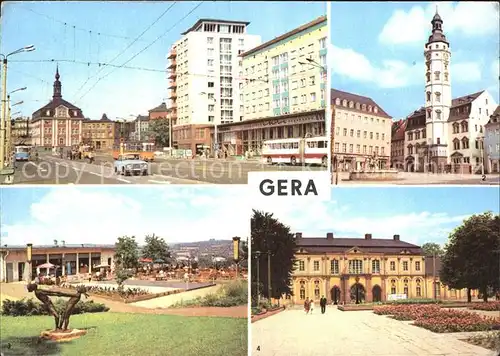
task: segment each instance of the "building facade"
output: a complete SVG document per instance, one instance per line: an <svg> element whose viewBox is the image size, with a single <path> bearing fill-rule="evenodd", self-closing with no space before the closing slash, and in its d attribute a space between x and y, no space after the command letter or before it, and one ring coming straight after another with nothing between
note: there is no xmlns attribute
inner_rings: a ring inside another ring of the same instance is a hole
<svg viewBox="0 0 500 356"><path fill-rule="evenodd" d="M20 144L24 144L31 145L30 124L30 117L19 117L12 120L11 125L11 133L12 143L15 145Z"/></svg>
<svg viewBox="0 0 500 356"><path fill-rule="evenodd" d="M168 110L167 106L165 102L162 102L160 105L150 110L149 111L149 120L162 119L167 118L168 114Z"/></svg>
<svg viewBox="0 0 500 356"><path fill-rule="evenodd" d="M56 273L64 275L73 275L89 273L97 266L109 266L114 270L114 261L115 245L89 245L85 244L77 245L65 245L63 241L60 246L56 243L52 246L33 246L32 251L32 268L31 275L33 278L39 273L47 273L46 269L41 269L36 267L46 263L51 263L59 267ZM0 247L0 281L5 282L13 282L26 280L27 276L27 251L26 246L21 246L5 247Z"/></svg>
<svg viewBox="0 0 500 356"><path fill-rule="evenodd" d="M500 173L500 104L493 113L490 118L489 122L485 125L484 138L484 146L486 150L485 154L487 172L494 173Z"/></svg>
<svg viewBox="0 0 500 356"><path fill-rule="evenodd" d="M133 137L132 141L138 143L147 142L151 142L153 136L150 134L149 125L150 121L149 116L142 115L138 115L136 119L133 122L133 132L132 137Z"/></svg>
<svg viewBox="0 0 500 356"><path fill-rule="evenodd" d="M324 136L326 131L325 124L327 61L327 21L325 15L247 51L241 54L242 68L239 75L243 80L239 82L242 122L223 124L218 127L218 140L221 144L222 149L230 155L241 155L248 151L260 156L264 140L288 138L301 138L313 136Z"/></svg>
<svg viewBox="0 0 500 356"><path fill-rule="evenodd" d="M424 75L425 85L425 105L408 116L405 147L405 165L407 171L431 171L435 172L448 171L456 173L475 173L482 169L485 161L482 141L484 125L488 122L496 106L494 99L486 90L452 99L451 64L451 56L450 45L443 31L443 21L437 12L431 22L433 31L424 47L425 64L426 66Z"/></svg>
<svg viewBox="0 0 500 356"><path fill-rule="evenodd" d="M331 103L335 116L334 142L332 155L336 158L339 170L362 170L368 167L369 162L373 162L378 169L389 168L390 164L391 142L392 118L378 105L370 98L337 90L331 89Z"/></svg>
<svg viewBox="0 0 500 356"><path fill-rule="evenodd" d="M401 119L392 123L391 140L391 168L399 170L404 170L405 144L405 131L407 123L407 120Z"/></svg>
<svg viewBox="0 0 500 356"><path fill-rule="evenodd" d="M116 139L115 134L116 130L115 127L116 123L108 118L104 113L100 120L96 120L84 119L82 127L83 128L82 135L82 139L83 143L89 145L93 147L97 150L105 150L112 149L116 143Z"/></svg>
<svg viewBox="0 0 500 356"><path fill-rule="evenodd" d="M34 112L32 116L31 128L32 144L38 146L42 146L47 148L60 147L68 147L82 143L83 122L84 117L81 109L70 103L62 98L62 85L60 81L60 76L57 67L53 89L53 98L48 104Z"/></svg>
<svg viewBox="0 0 500 356"><path fill-rule="evenodd" d="M199 153L213 146L210 128L218 125L241 121L243 114L240 110L241 105L238 73L241 70L238 55L258 45L261 41L260 36L247 34L248 22L219 20L215 19L200 19L193 26L183 33L181 39L174 44L168 56L169 62L169 108L172 109L170 114L173 121L173 144L176 149L190 149L194 153Z"/></svg>
<svg viewBox="0 0 500 356"><path fill-rule="evenodd" d="M365 234L365 238L336 238L333 233L328 233L326 238L303 238L301 233L296 233L297 241L296 268L292 276L292 302L296 304L303 304L307 297L318 302L321 297L325 296L330 303L345 304L355 302L357 296L360 302L376 302L389 300L389 295L405 294L408 299L421 298L456 299L466 298L466 290L451 290L441 283L439 279L439 258L425 257L420 247L400 240L400 235L394 235L392 239L373 239L371 234Z"/></svg>

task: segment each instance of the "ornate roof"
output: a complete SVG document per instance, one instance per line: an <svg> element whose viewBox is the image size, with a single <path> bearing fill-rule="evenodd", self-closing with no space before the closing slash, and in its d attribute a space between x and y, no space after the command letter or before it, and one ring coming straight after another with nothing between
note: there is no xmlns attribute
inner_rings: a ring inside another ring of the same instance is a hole
<svg viewBox="0 0 500 356"><path fill-rule="evenodd" d="M370 234L368 234L363 238L339 238L333 237L333 233L326 238L304 238L297 234L296 244L299 250L302 249L306 252L315 253L344 252L357 246L361 250L373 253L399 253L404 250L406 250L412 254L421 254L422 250L419 246L402 241L399 240L399 235L395 235L392 239L372 239Z"/></svg>
<svg viewBox="0 0 500 356"><path fill-rule="evenodd" d="M47 104L33 113L32 118L34 119L50 117L54 117L56 112L56 108L63 106L69 109L69 117L73 119L85 119L81 109L67 101L62 98L62 85L60 81L60 76L57 65L56 70L55 79L53 87L53 97L51 101Z"/></svg>
<svg viewBox="0 0 500 356"><path fill-rule="evenodd" d="M168 109L165 102L162 102L160 105L148 111L151 113L152 112L167 112Z"/></svg>
<svg viewBox="0 0 500 356"><path fill-rule="evenodd" d="M352 101L355 105L352 107L345 107L345 109L361 113L364 113L380 117L391 118L374 100L368 97L363 96L338 90L334 89L331 89L331 105L335 105L336 99L340 99L341 101L346 100L348 103ZM377 108L377 112L370 112L367 110L362 110L363 106ZM358 109L357 104L360 104Z"/></svg>
<svg viewBox="0 0 500 356"><path fill-rule="evenodd" d="M433 18L431 22L432 26L432 33L429 37L427 45L428 44L436 42L443 42L447 44L449 44L443 31L442 27L443 21L438 13L436 7L436 13Z"/></svg>

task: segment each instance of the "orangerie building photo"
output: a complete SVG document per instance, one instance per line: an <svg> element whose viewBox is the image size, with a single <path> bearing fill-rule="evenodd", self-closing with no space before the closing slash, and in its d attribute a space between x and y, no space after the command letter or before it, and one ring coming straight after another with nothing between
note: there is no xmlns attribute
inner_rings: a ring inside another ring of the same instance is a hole
<svg viewBox="0 0 500 356"><path fill-rule="evenodd" d="M302 304L307 297L317 302L324 295L330 304L339 304L380 302L404 296L409 299L424 298L463 300L467 298L467 289L459 290L450 289L441 283L439 278L440 260L438 256L425 256L421 247L401 240L399 235L395 235L390 239L374 239L371 234L365 234L364 238L339 238L330 233L326 237L316 238L304 238L301 233L296 233L297 250L296 255L296 266L292 276L292 285L293 296L287 297L292 304ZM477 291L472 291L472 298L477 297Z"/></svg>

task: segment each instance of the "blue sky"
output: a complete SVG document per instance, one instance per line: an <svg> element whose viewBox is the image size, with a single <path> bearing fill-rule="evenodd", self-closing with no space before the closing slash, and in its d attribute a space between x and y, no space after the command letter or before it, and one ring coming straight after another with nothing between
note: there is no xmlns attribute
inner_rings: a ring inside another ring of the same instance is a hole
<svg viewBox="0 0 500 356"><path fill-rule="evenodd" d="M423 55L424 45L431 32L431 21L438 5L439 13L443 20L443 29L449 41L452 54L451 66L452 94L453 98L487 89L498 103L499 100L498 75L499 34L498 7L492 2L409 2L405 3L389 2L331 2L331 40L333 47L331 53L331 77L333 88L371 97L387 112L396 119L404 118L424 104L424 87L425 73Z"/></svg>
<svg viewBox="0 0 500 356"><path fill-rule="evenodd" d="M68 187L13 188L0 190L2 244L23 244L27 243L42 244L52 243L54 239L68 243L114 243L120 235L135 235L141 243L145 235L154 233L162 237L169 243L201 241L211 239L230 239L234 236L249 237L249 222L251 211L249 206L235 203L234 196L243 195L241 187L186 188L178 187L157 188L153 187Z"/></svg>
<svg viewBox="0 0 500 356"><path fill-rule="evenodd" d="M104 111L111 118L122 117L127 118L131 115L146 114L148 110L160 104L167 95L167 79L164 73L130 69L101 68L95 64L89 65L85 63L108 63L122 51L174 2L2 2L2 26L1 53L6 54L32 43L38 48L34 52L18 54L9 58L8 91L27 86L27 91L13 94L12 101L24 100L25 104L20 107L24 116L29 115L51 100L56 62L14 62L21 60L68 60L59 64L64 98L80 107L88 118L100 118ZM267 41L327 13L325 2L218 2L206 1L191 14L179 23L184 16L201 2L178 2L149 30L134 44L112 63L120 66L163 33L168 33L148 49L127 64L127 66L164 70L167 64L166 56L171 45L180 38L180 34L189 28L200 18L212 18L249 21L248 33L262 36L262 41ZM80 99L101 77L115 71L96 85L87 95Z"/></svg>
<svg viewBox="0 0 500 356"><path fill-rule="evenodd" d="M362 237L366 233L372 233L374 238L387 238L399 233L402 240L418 244L429 242L444 243L451 231L470 215L487 211L499 212L499 190L494 187L339 187L332 188L331 200L312 204L281 202L273 199L265 203L252 201L252 193L246 186L208 187L139 187L121 186L107 187L60 186L56 187L36 187L4 188L0 189L1 226L2 236L0 244L51 243L55 239L69 243L114 243L117 237L127 234L137 236L140 242L146 234L155 233L171 243L217 239L229 239L234 236L248 237L252 208L272 213L295 232L302 232L305 237L325 236L328 231L342 237Z"/></svg>
<svg viewBox="0 0 500 356"><path fill-rule="evenodd" d="M402 240L412 243L421 244L428 242L444 243L453 229L461 224L463 220L473 214L491 211L498 213L500 197L498 188L491 187L359 187L332 188L331 201L305 206L298 204L294 206L262 206L257 209L275 214L282 222L290 226L293 232L302 232L304 237L326 237L326 232L333 232L337 237L360 238L366 233L372 233L373 238L391 238L395 234L399 234Z"/></svg>

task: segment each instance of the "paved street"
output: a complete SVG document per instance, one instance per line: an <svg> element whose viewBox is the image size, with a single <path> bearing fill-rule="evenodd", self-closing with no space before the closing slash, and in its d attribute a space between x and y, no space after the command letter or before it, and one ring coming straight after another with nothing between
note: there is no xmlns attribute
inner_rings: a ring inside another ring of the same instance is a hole
<svg viewBox="0 0 500 356"><path fill-rule="evenodd" d="M492 356L494 352L457 340L465 336L454 334L436 334L422 328L409 325L410 322L404 322L376 315L369 311L341 312L331 305L327 309L326 314L320 314L319 305L312 315L305 315L303 310L294 309L285 311L252 324L252 354L262 356L313 356L336 355L342 356L359 355L403 356L410 355L427 356L431 355L452 356Z"/></svg>
<svg viewBox="0 0 500 356"><path fill-rule="evenodd" d="M488 174L484 176L467 174L440 174L424 173L402 172L398 173L398 180L388 181L359 181L349 180L349 172L341 172L338 176L338 185L371 185L375 184L380 185L500 185L500 174ZM335 175L333 179L335 180Z"/></svg>
<svg viewBox="0 0 500 356"><path fill-rule="evenodd" d="M106 156L97 156L94 165L84 161L73 161L46 154L42 154L38 163L32 162L17 162L14 184L211 184L246 184L248 179L248 173L252 171L274 171L278 170L297 171L303 167L283 166L273 166L263 165L257 162L248 162L217 160L162 160L151 163L148 176L119 176L114 173L112 157ZM305 167L305 169L317 171L326 169L323 167Z"/></svg>

